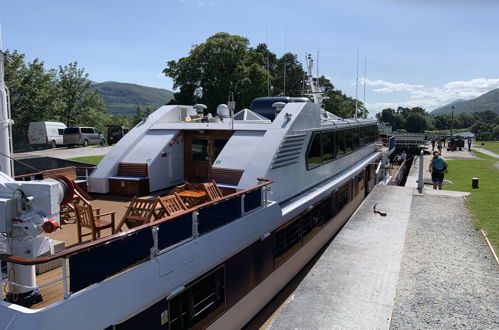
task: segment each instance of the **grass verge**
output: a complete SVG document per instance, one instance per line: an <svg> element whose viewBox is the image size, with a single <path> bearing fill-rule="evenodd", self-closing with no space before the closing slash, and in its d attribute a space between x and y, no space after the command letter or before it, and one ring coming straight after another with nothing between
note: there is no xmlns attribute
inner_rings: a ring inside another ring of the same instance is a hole
<svg viewBox="0 0 499 330"><path fill-rule="evenodd" d="M499 154L499 141L478 141L473 143L473 145L475 145L480 148L486 149L493 152L497 154ZM481 145L482 142L485 145Z"/></svg>
<svg viewBox="0 0 499 330"><path fill-rule="evenodd" d="M449 172L445 177L454 183L448 187L452 190L471 192L471 195L467 199L467 205L472 214L475 228L480 229L484 229L497 254L499 251L499 170L495 165L499 160L481 153L475 152L482 160L446 160L449 164ZM472 189L471 184L474 177L479 178L479 189Z"/></svg>
<svg viewBox="0 0 499 330"><path fill-rule="evenodd" d="M71 158L69 160L84 162L88 163L95 164L97 165L104 157L104 155L99 155L101 156L90 156Z"/></svg>

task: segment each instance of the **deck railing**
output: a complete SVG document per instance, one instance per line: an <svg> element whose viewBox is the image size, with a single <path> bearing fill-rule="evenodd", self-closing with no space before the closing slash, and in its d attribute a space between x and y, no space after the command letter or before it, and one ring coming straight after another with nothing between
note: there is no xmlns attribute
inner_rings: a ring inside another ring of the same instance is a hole
<svg viewBox="0 0 499 330"><path fill-rule="evenodd" d="M273 182L267 179L259 179L259 184L255 187L225 196L217 200L202 204L178 214L160 219L131 229L90 242L69 248L52 255L34 258L29 258L0 254L0 260L16 264L31 266L61 259L62 271L62 277L52 282L35 287L28 287L4 279L2 282L28 289L36 289L63 281L64 300L72 294L118 273L142 263L198 237L227 224L259 208L267 206L267 186ZM69 276L67 270L67 262L69 258ZM4 300L1 292L0 299Z"/></svg>

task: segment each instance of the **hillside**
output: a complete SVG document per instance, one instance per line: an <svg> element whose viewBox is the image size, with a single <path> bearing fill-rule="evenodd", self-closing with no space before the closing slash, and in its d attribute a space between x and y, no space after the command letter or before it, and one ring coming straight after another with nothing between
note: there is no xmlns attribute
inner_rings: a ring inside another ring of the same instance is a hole
<svg viewBox="0 0 499 330"><path fill-rule="evenodd" d="M494 89L474 99L462 102L454 102L450 104L440 107L432 111L431 115L437 116L435 115L451 114L452 104L455 108L454 114L458 114L464 112L468 114L472 114L477 112L492 111L499 115L499 89Z"/></svg>
<svg viewBox="0 0 499 330"><path fill-rule="evenodd" d="M109 81L111 82L93 83L91 87L97 90L105 103L107 107L107 112L110 114L129 115L130 116L134 114L138 105L145 109L145 108L149 107L154 110L167 103L173 98L173 93L169 90L143 86L134 84L115 82Z"/></svg>

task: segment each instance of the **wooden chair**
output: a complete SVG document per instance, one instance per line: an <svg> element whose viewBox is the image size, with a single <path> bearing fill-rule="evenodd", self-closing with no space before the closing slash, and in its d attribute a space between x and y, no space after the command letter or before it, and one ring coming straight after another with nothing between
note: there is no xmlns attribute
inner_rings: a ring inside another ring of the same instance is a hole
<svg viewBox="0 0 499 330"><path fill-rule="evenodd" d="M134 197L129 205L127 210L125 214L119 224L116 231L120 231L123 224L126 224L129 229L133 228L146 223L150 222L152 218L156 218L157 199L143 199Z"/></svg>
<svg viewBox="0 0 499 330"><path fill-rule="evenodd" d="M75 223L77 220L75 208L75 205L79 204L82 205L90 205L89 201L85 196L85 194L82 194L79 190L75 189L74 196L73 200L69 203L61 207L60 216L61 220L61 224ZM100 215L100 208L91 208L95 215Z"/></svg>
<svg viewBox="0 0 499 330"><path fill-rule="evenodd" d="M163 217L172 215L173 214L187 210L187 206L186 206L181 198L175 193L173 194L161 197L157 197L158 203L161 207L159 211L158 211L156 215L157 219L163 218Z"/></svg>
<svg viewBox="0 0 499 330"><path fill-rule="evenodd" d="M222 193L216 184L216 183L213 179L211 183L208 183L202 184L203 189L206 193L206 194L208 201L212 201L223 197L223 195Z"/></svg>
<svg viewBox="0 0 499 330"><path fill-rule="evenodd" d="M104 229L111 228L111 233L114 234L115 232L114 228L115 220L115 212L111 212L99 214L95 214L95 212L90 204L81 203L83 204L75 204L74 206L77 220L77 224L78 242L81 243L84 236L92 235L92 240L95 240L100 237L100 231ZM82 234L82 228L86 228L91 230L91 233ZM110 216L110 220L101 219L106 216Z"/></svg>

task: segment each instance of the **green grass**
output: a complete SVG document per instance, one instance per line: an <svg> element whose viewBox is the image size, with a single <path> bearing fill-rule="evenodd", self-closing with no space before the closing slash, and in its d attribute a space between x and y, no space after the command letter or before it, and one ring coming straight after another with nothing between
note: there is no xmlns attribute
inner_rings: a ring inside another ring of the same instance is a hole
<svg viewBox="0 0 499 330"><path fill-rule="evenodd" d="M104 157L104 155L99 155L101 156L90 156L71 158L69 160L84 162L88 163L95 164L97 165Z"/></svg>
<svg viewBox="0 0 499 330"><path fill-rule="evenodd" d="M495 153L499 154L499 141L476 141L478 142L474 142L473 145L477 145L476 146L481 148L486 149ZM480 145L483 143L485 145Z"/></svg>
<svg viewBox="0 0 499 330"><path fill-rule="evenodd" d="M496 252L499 252L499 170L495 165L499 160L481 153L475 152L482 160L447 160L449 167L449 171L445 178L453 182L448 189L453 190L471 192L471 195L467 197L467 205L472 214L474 225L476 229L484 229ZM471 184L474 177L479 178L479 189L472 189Z"/></svg>

